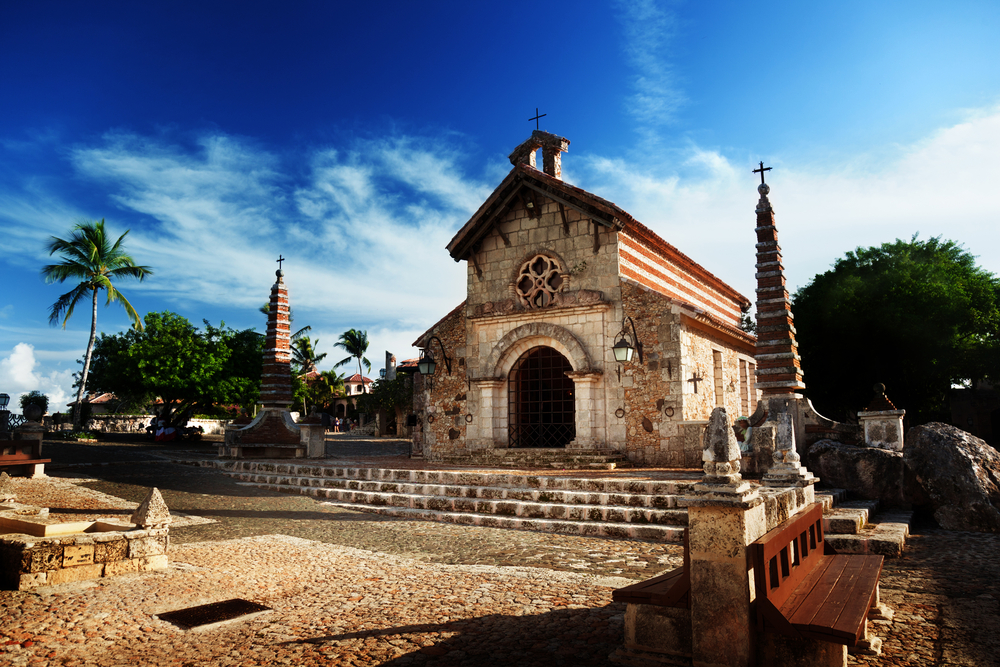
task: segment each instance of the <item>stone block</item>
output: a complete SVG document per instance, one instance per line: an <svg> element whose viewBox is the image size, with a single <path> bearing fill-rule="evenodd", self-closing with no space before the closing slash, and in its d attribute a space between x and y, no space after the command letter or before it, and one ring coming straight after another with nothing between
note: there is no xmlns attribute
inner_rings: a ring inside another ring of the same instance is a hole
<svg viewBox="0 0 1000 667"><path fill-rule="evenodd" d="M19 577L18 590L28 590L40 586L46 585L48 581L48 572L35 572L33 573L20 573Z"/></svg>
<svg viewBox="0 0 1000 667"><path fill-rule="evenodd" d="M128 558L138 558L165 554L167 549L167 538L163 537L143 537L128 540L128 550L127 554Z"/></svg>
<svg viewBox="0 0 1000 667"><path fill-rule="evenodd" d="M63 553L62 568L94 564L95 560L95 545L90 544L88 545L72 545L63 547Z"/></svg>
<svg viewBox="0 0 1000 667"><path fill-rule="evenodd" d="M165 569L168 565L168 559L167 555L164 554L142 558L138 560L138 570L141 572L161 569Z"/></svg>
<svg viewBox="0 0 1000 667"><path fill-rule="evenodd" d="M105 564L104 577L111 577L138 572L141 559L126 559L107 563Z"/></svg>
<svg viewBox="0 0 1000 667"><path fill-rule="evenodd" d="M25 552L23 559L23 565L28 566L22 568L29 572L34 573L57 569L62 566L62 554L63 548L59 545L46 544L42 545L37 545Z"/></svg>
<svg viewBox="0 0 1000 667"><path fill-rule="evenodd" d="M55 585L100 578L103 574L104 564L93 563L88 565L83 565L50 571L48 574L48 585Z"/></svg>

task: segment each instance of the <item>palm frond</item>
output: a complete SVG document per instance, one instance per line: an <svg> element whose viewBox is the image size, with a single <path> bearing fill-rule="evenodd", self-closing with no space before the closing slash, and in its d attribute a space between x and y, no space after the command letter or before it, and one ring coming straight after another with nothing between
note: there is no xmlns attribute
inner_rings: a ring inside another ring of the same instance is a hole
<svg viewBox="0 0 1000 667"><path fill-rule="evenodd" d="M85 283L81 283L69 292L60 296L57 300L50 308L50 315L49 319L50 325L54 326L58 324L60 319L63 315L62 328L66 329L66 325L74 310L76 305L83 297L88 296L91 289L89 285Z"/></svg>

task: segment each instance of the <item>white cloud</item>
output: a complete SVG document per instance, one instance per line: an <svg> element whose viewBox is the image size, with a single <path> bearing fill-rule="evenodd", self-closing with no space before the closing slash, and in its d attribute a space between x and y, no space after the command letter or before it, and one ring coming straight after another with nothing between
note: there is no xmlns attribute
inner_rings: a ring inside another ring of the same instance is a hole
<svg viewBox="0 0 1000 667"><path fill-rule="evenodd" d="M33 345L21 342L17 344L6 358L0 359L0 388L11 396L10 409L15 412L20 411L19 402L20 396L34 390L40 391L49 397L49 412L62 411L70 400L73 380L72 371L39 370Z"/></svg>
<svg viewBox="0 0 1000 667"><path fill-rule="evenodd" d="M1000 200L994 194L1000 178L1000 108L970 114L968 119L910 146L887 147L880 153L856 156L849 163L795 164L791 158L776 158L768 175L790 291L802 286L851 249L909 238L918 231L923 238L937 235L964 243L985 269L1000 275L1000 253L996 233L1000 217ZM750 298L754 297L754 232L758 176L751 173L756 163L691 145L677 173L654 174L655 165L598 158L585 159L577 168L582 186L619 204L664 238Z"/></svg>
<svg viewBox="0 0 1000 667"><path fill-rule="evenodd" d="M628 98L628 109L648 135L654 127L673 121L678 110L687 101L668 58L668 51L677 33L677 17L672 13L658 6L655 0L626 0L618 3L620 18L624 31L625 52L629 62L635 71L632 81L633 94Z"/></svg>

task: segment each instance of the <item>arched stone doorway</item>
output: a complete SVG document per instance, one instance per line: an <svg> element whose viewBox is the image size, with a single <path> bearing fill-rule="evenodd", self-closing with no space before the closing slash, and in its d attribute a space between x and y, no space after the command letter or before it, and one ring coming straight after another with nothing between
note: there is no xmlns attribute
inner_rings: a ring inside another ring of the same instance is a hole
<svg viewBox="0 0 1000 667"><path fill-rule="evenodd" d="M576 424L574 382L566 373L574 371L568 359L555 349L545 346L536 346L523 353L514 364L508 376L508 446L512 448L541 447L549 448L564 447L576 437Z"/></svg>

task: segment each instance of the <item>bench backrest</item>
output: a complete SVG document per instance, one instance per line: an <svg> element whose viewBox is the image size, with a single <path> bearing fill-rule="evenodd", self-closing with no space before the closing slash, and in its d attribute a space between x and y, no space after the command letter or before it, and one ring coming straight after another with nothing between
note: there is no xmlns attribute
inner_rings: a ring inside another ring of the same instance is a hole
<svg viewBox="0 0 1000 667"><path fill-rule="evenodd" d="M820 560L824 553L823 518L823 507L819 502L814 504L767 533L751 545L757 599L768 598L775 607L780 608L797 586Z"/></svg>

